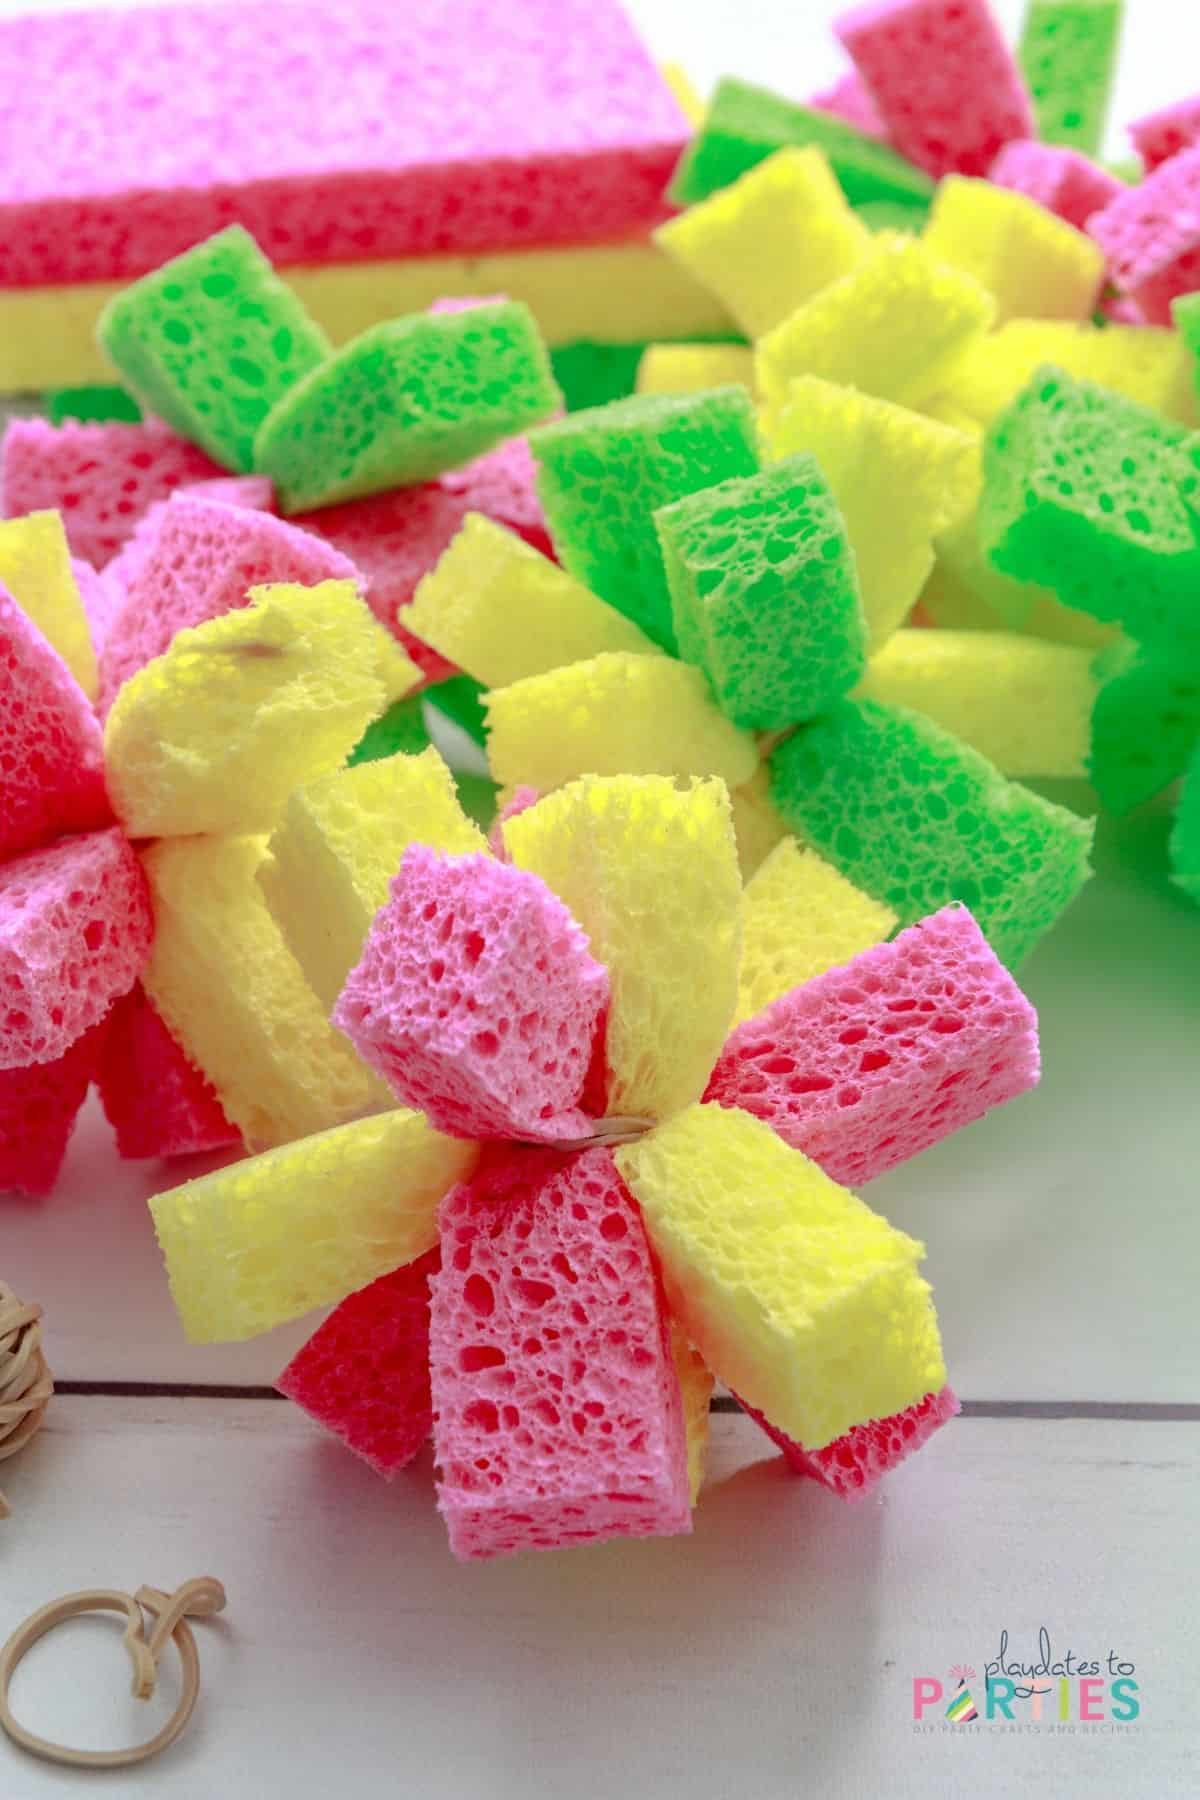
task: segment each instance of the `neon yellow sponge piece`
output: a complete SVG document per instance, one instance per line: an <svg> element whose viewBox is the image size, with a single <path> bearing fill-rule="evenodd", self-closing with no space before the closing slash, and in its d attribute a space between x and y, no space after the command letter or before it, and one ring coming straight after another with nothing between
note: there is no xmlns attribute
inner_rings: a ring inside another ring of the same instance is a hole
<svg viewBox="0 0 1200 1800"><path fill-rule="evenodd" d="M115 812L133 837L268 830L291 790L339 767L386 703L386 691L375 670L379 627L350 581L327 581L310 588L287 583L251 589L251 604L178 633L164 654L143 667L120 689L106 722L105 747L109 789ZM412 686L421 678L411 662Z"/></svg>
<svg viewBox="0 0 1200 1800"><path fill-rule="evenodd" d="M928 1285L917 1272L925 1246L900 1232L775 1135L767 1125L738 1110L698 1104L615 1154L620 1171L640 1204L662 1271L671 1310L714 1374L785 1433L810 1449L818 1449L858 1424L897 1413L945 1384L945 1368Z"/></svg>
<svg viewBox="0 0 1200 1800"><path fill-rule="evenodd" d="M770 798L770 770L763 762L748 782L731 792L730 799L736 843L743 880L749 881L778 843L792 834L792 827L785 822Z"/></svg>
<svg viewBox="0 0 1200 1800"><path fill-rule="evenodd" d="M888 937L900 922L891 908L863 893L817 854L788 837L779 842L744 889L743 932L736 1024L754 1016L782 995ZM896 642L915 633L900 633L891 642Z"/></svg>
<svg viewBox="0 0 1200 1800"><path fill-rule="evenodd" d="M1104 253L1093 240L1022 193L975 178L950 173L939 184L922 240L929 254L977 279L994 296L998 323L1015 317L1081 320L1089 318L1097 302L1105 267Z"/></svg>
<svg viewBox="0 0 1200 1800"><path fill-rule="evenodd" d="M1016 318L971 348L955 372L948 399L985 426L1010 404L1042 365L1050 363L1077 377L1092 380L1142 405L1189 425L1197 422L1197 403L1192 378L1192 360L1180 333L1167 327L1085 323Z"/></svg>
<svg viewBox="0 0 1200 1800"><path fill-rule="evenodd" d="M507 821L504 840L514 863L537 874L558 894L588 935L592 955L607 968L612 989L606 1052L611 1075L608 1112L664 1118L702 1093L732 1021L736 999L741 887L727 792L719 780L698 781L683 789L667 778L627 777L580 780Z"/></svg>
<svg viewBox="0 0 1200 1800"><path fill-rule="evenodd" d="M692 393L738 383L754 390L754 352L747 345L720 343L654 343L647 346L638 365L636 388L637 393Z"/></svg>
<svg viewBox="0 0 1200 1800"><path fill-rule="evenodd" d="M872 245L871 233L850 207L825 155L816 147L780 149L727 186L658 229L654 238L692 275L715 294L752 340L770 331L816 293L852 270Z"/></svg>
<svg viewBox="0 0 1200 1800"><path fill-rule="evenodd" d="M376 1091L367 1069L329 1022L272 918L256 876L265 848L258 838L193 837L161 840L142 853L154 903L155 939L142 979L147 993L186 1053L212 1082L227 1113L252 1149L274 1146L327 1129L367 1111Z"/></svg>
<svg viewBox="0 0 1200 1800"><path fill-rule="evenodd" d="M86 616L71 565L69 548L60 514L55 511L41 511L0 522L0 581L60 656L88 698L94 702L98 692L98 673L95 653Z"/></svg>
<svg viewBox="0 0 1200 1800"><path fill-rule="evenodd" d="M327 1016L331 1012L350 970L358 960L372 920L386 899L406 847L418 841L455 855L487 849L481 830L462 812L450 772L438 752L431 747L416 757L398 754L342 769L291 793L257 874L275 921Z"/></svg>
<svg viewBox="0 0 1200 1800"><path fill-rule="evenodd" d="M720 776L732 789L751 778L760 761L752 736L735 728L715 707L701 671L667 656L609 653L498 689L485 696L489 760L494 778L502 785L525 783L545 793L582 774L618 775Z"/></svg>
<svg viewBox="0 0 1200 1800"><path fill-rule="evenodd" d="M996 309L992 297L973 276L938 261L922 242L890 236L874 239L869 253L850 273L829 285L759 341L756 365L758 384L768 402L780 398L793 378L812 375L906 405L915 405L947 386L965 350L991 327Z"/></svg>
<svg viewBox="0 0 1200 1800"><path fill-rule="evenodd" d="M774 460L808 450L816 459L842 512L857 565L861 595L872 648L876 650L905 619L920 594L934 563L933 541L976 500L978 492L978 448L972 436L879 398L813 378L791 382L781 404L770 408L763 425L768 451Z"/></svg>
<svg viewBox="0 0 1200 1800"><path fill-rule="evenodd" d="M695 1507L703 1483L710 1430L710 1407L715 1379L701 1357L672 1320L670 1330L671 1351L680 1387L687 1448L687 1460L690 1504Z"/></svg>
<svg viewBox="0 0 1200 1800"><path fill-rule="evenodd" d="M393 1111L321 1133L187 1183L150 1201L173 1296L187 1335L195 1343L246 1339L336 1300L424 1254L437 1243L437 1207L446 1190L471 1172L478 1147L435 1133L419 1112Z"/></svg>
<svg viewBox="0 0 1200 1800"><path fill-rule="evenodd" d="M412 603L400 613L402 624L488 688L497 688L608 652L656 655L658 650L637 626L513 532L483 515L470 514L436 565L418 584Z"/></svg>

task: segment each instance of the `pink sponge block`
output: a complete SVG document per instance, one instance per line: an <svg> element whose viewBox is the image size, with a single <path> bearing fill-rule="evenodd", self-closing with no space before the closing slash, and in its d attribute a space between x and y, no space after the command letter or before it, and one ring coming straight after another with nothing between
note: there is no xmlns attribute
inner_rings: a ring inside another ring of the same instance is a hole
<svg viewBox="0 0 1200 1800"><path fill-rule="evenodd" d="M440 1265L436 1248L418 1260L380 1278L341 1303L300 1350L277 1381L278 1390L326 1427L380 1474L389 1478L409 1464L429 1437L432 1426L429 1362L430 1280Z"/></svg>
<svg viewBox="0 0 1200 1800"><path fill-rule="evenodd" d="M436 1128L464 1138L511 1137L543 1141L583 1135L590 1127L578 1109L599 1019L608 1002L608 973L588 952L587 939L566 908L538 877L480 853L452 857L417 844L406 849L388 901L372 923L360 962L349 976L333 1017L365 1059L382 1074L405 1104L425 1112Z"/></svg>
<svg viewBox="0 0 1200 1800"><path fill-rule="evenodd" d="M440 1211L442 1270L432 1283L430 1351L436 1459L440 1469L439 1501L455 1555L465 1559L628 1536L686 1533L691 1527L681 1396L668 1341L664 1307L640 1214L624 1187L609 1152L598 1148L566 1159L541 1151L507 1151L487 1157L472 1182L452 1190Z"/></svg>
<svg viewBox="0 0 1200 1800"><path fill-rule="evenodd" d="M851 1188L869 1180L1034 1085L1040 1075L1036 1014L964 907L952 905L785 995L733 1031L716 1065L706 1098L727 1106L737 1106L767 1122L785 1141L809 1156L834 1180Z"/></svg>
<svg viewBox="0 0 1200 1800"><path fill-rule="evenodd" d="M114 1001L130 990L148 956L153 930L150 894L139 861L119 828L61 840L49 848L33 851L0 866L0 1070L54 1061L108 1013Z"/></svg>
<svg viewBox="0 0 1200 1800"><path fill-rule="evenodd" d="M57 427L40 418L10 421L0 451L0 511L6 518L44 509L61 511L71 553L100 570L126 542L149 507L182 486L221 475L220 469L201 451L154 420L138 424L65 422Z"/></svg>
<svg viewBox="0 0 1200 1800"><path fill-rule="evenodd" d="M0 1071L0 1194L21 1193L38 1198L50 1192L57 1179L75 1121L95 1075L106 1031L105 1023L92 1028L53 1061Z"/></svg>
<svg viewBox="0 0 1200 1800"><path fill-rule="evenodd" d="M813 95L807 104L814 110L821 111L844 120L866 136L881 139L885 136L884 126L871 95L857 72L850 70L827 89Z"/></svg>
<svg viewBox="0 0 1200 1800"><path fill-rule="evenodd" d="M1006 145L991 167L989 178L994 184L1022 193L1079 230L1083 230L1089 218L1127 191L1121 181L1076 149L1028 140L1016 140Z"/></svg>
<svg viewBox="0 0 1200 1800"><path fill-rule="evenodd" d="M876 107L891 145L936 178L954 171L968 176L985 176L1000 149L1010 140L1035 136L1035 121L1029 96L1016 63L985 0L874 0L841 16L834 29L853 61Z"/></svg>
<svg viewBox="0 0 1200 1800"><path fill-rule="evenodd" d="M0 285L57 283L136 276L236 221L244 225L274 263L323 263L607 239L641 232L663 218L663 191L688 135L687 121L616 0L432 0L398 10L393 0L261 0L254 7L197 5L35 15L0 24L0 92L19 94L20 155L6 156L0 181Z"/></svg>
<svg viewBox="0 0 1200 1800"><path fill-rule="evenodd" d="M1200 93L1174 103L1130 124L1129 135L1148 173L1182 151L1200 141Z"/></svg>
<svg viewBox="0 0 1200 1800"><path fill-rule="evenodd" d="M103 1109L114 1130L120 1156L129 1159L179 1156L239 1145L241 1136L226 1116L212 1086L186 1056L139 984L112 1011L98 1079Z"/></svg>
<svg viewBox="0 0 1200 1800"><path fill-rule="evenodd" d="M1199 144L1164 162L1138 186L1123 188L1119 196L1088 222L1089 234L1106 254L1112 279L1119 289L1134 299L1148 323L1170 326L1172 322L1170 303L1175 296L1200 289L1200 148Z"/></svg>
<svg viewBox="0 0 1200 1800"><path fill-rule="evenodd" d="M792 1471L816 1481L846 1500L860 1500L884 1475L917 1450L941 1427L960 1412L960 1403L949 1385L890 1417L861 1424L817 1451L809 1451L772 1425L761 1413L741 1402L745 1409L782 1451Z"/></svg>
<svg viewBox="0 0 1200 1800"><path fill-rule="evenodd" d="M116 556L107 564L102 573L108 607L102 639L107 636L107 624L141 567L154 552L164 511L173 495L153 503L137 523L133 532ZM274 486L268 477L256 476L226 476L187 484L185 491L193 498L209 500L254 511L275 512Z"/></svg>
<svg viewBox="0 0 1200 1800"><path fill-rule="evenodd" d="M10 856L65 831L90 831L112 820L105 790L101 733L93 708L56 651L8 592L0 584L0 857Z"/></svg>

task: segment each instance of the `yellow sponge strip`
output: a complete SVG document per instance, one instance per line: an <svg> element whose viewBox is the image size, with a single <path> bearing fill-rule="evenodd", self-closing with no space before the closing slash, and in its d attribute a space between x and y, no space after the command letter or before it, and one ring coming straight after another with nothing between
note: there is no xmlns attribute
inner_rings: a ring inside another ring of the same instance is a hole
<svg viewBox="0 0 1200 1800"><path fill-rule="evenodd" d="M420 1113L395 1111L342 1126L188 1182L150 1201L175 1303L188 1337L195 1342L243 1340L340 1298L429 1251L437 1241L437 1207L447 1189L470 1174L478 1147L434 1132Z"/></svg>
<svg viewBox="0 0 1200 1800"><path fill-rule="evenodd" d="M658 650L639 628L517 535L481 514L469 514L439 561L418 585L412 603L399 613L403 625L487 687L497 688L611 651L653 656Z"/></svg>
<svg viewBox="0 0 1200 1800"><path fill-rule="evenodd" d="M741 888L727 792L718 780L699 781L684 789L661 777L580 780L506 822L505 841L514 863L539 875L563 901L589 936L592 954L607 968L612 989L606 1053L611 1076L608 1112L663 1118L701 1094L730 1027L736 1000Z"/></svg>
<svg viewBox="0 0 1200 1800"><path fill-rule="evenodd" d="M717 775L733 789L751 778L760 761L752 736L735 728L716 708L701 671L665 656L610 653L521 681L486 695L489 760L494 778L502 785L527 783L544 793L582 774Z"/></svg>
<svg viewBox="0 0 1200 1800"><path fill-rule="evenodd" d="M757 1120L737 1110L695 1105L647 1137L615 1152L620 1171L641 1205L674 1316L714 1373L779 1428L811 1450L821 1447L859 1423L900 1411L945 1384L945 1369L928 1285L916 1272L925 1247L895 1229Z"/></svg>
<svg viewBox="0 0 1200 1800"><path fill-rule="evenodd" d="M258 839L197 837L163 840L147 848L142 858L152 891L156 935L142 979L149 996L188 1055L212 1082L226 1111L252 1149L276 1145L323 1130L368 1110L379 1090L344 1038L333 1030L272 918L256 878L264 847Z"/></svg>
<svg viewBox="0 0 1200 1800"><path fill-rule="evenodd" d="M739 383L754 392L754 352L746 345L707 343L657 343L647 346L639 363L636 384L637 393L691 393Z"/></svg>
<svg viewBox="0 0 1200 1800"><path fill-rule="evenodd" d="M371 921L384 903L406 847L419 841L456 855L486 850L486 839L461 810L449 769L433 747L417 756L397 755L348 767L293 792L269 842L269 852L257 874L275 921L327 1016L331 1013L349 971L359 958Z"/></svg>
<svg viewBox="0 0 1200 1800"><path fill-rule="evenodd" d="M1191 357L1179 332L1165 327L1114 324L1101 327L1090 323L1018 318L1012 320L971 348L957 369L945 398L985 426L1015 398L1041 365L1050 363L1077 377L1097 382L1151 409L1192 426L1199 420Z"/></svg>
<svg viewBox="0 0 1200 1800"><path fill-rule="evenodd" d="M1093 240L1022 193L952 173L940 182L921 239L931 256L976 278L995 297L998 322L1017 317L1081 320L1090 317L1097 300L1105 268L1104 254Z"/></svg>
<svg viewBox="0 0 1200 1800"><path fill-rule="evenodd" d="M671 60L660 64L660 71L685 117L692 126L697 126L703 118L706 109L704 101L685 68Z"/></svg>
<svg viewBox="0 0 1200 1800"><path fill-rule="evenodd" d="M715 1380L699 1354L688 1342L673 1319L670 1326L671 1351L680 1386L686 1438L690 1504L695 1507L703 1483L710 1430L710 1406Z"/></svg>
<svg viewBox="0 0 1200 1800"><path fill-rule="evenodd" d="M743 880L748 882L778 843L791 835L792 829L777 810L770 797L770 771L767 763L761 763L750 780L731 792L730 798L735 837Z"/></svg>
<svg viewBox="0 0 1200 1800"><path fill-rule="evenodd" d="M51 644L70 671L89 700L95 701L98 691L97 663L88 623L71 566L69 549L60 513L43 511L0 522L0 582Z"/></svg>
<svg viewBox="0 0 1200 1800"><path fill-rule="evenodd" d="M793 837L780 841L746 887L743 905L743 939L736 1024L756 1014L784 994L888 937L900 921L890 908L863 893L813 851L799 846ZM891 643L918 633L900 633Z"/></svg>
<svg viewBox="0 0 1200 1800"><path fill-rule="evenodd" d="M654 238L692 275L715 294L752 340L770 331L823 288L852 271L873 244L864 222L852 211L824 153L812 146L780 149L721 190L658 229Z"/></svg>

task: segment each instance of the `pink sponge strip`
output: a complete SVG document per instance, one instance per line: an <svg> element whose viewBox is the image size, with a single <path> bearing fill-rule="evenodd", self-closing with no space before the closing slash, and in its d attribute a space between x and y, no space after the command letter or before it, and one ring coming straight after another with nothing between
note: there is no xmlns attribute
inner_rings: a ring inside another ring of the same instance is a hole
<svg viewBox="0 0 1200 1800"><path fill-rule="evenodd" d="M1120 195L1089 221L1088 232L1106 255L1112 278L1120 290L1132 297L1149 324L1171 325L1170 301L1178 295L1200 289L1200 148L1199 144L1165 162L1137 186L1122 189Z"/></svg>
<svg viewBox="0 0 1200 1800"><path fill-rule="evenodd" d="M1169 105L1130 124L1129 135L1148 173L1177 154L1200 141L1200 93Z"/></svg>
<svg viewBox="0 0 1200 1800"><path fill-rule="evenodd" d="M410 1463L428 1438L432 1427L429 1363L430 1280L440 1265L436 1248L418 1260L384 1276L342 1302L300 1350L275 1383L280 1391L326 1427L380 1474L389 1478Z"/></svg>
<svg viewBox="0 0 1200 1800"><path fill-rule="evenodd" d="M1122 182L1077 149L1027 140L1015 140L1005 146L991 167L989 179L995 184L1024 194L1081 231L1090 217L1127 191Z"/></svg>
<svg viewBox="0 0 1200 1800"><path fill-rule="evenodd" d="M0 189L0 284L59 283L139 275L235 221L245 225L274 263L318 263L615 238L644 230L663 216L663 191L689 132L685 118L615 0L429 0L398 10L393 0L261 0L253 7L182 6L41 14L0 24L0 91L19 96L20 155L6 157Z"/></svg>
<svg viewBox="0 0 1200 1800"><path fill-rule="evenodd" d="M33 418L10 421L0 451L0 513L9 518L40 510L60 510L72 554L100 569L115 556L150 506L182 487L223 473L204 453L155 420L137 424L66 422L58 426Z"/></svg>
<svg viewBox="0 0 1200 1800"><path fill-rule="evenodd" d="M98 654L106 636L109 620L114 608L115 592L106 582L104 574L82 559L72 556L71 561L72 571L84 610L92 644Z"/></svg>
<svg viewBox="0 0 1200 1800"><path fill-rule="evenodd" d="M985 0L874 0L843 15L835 24L836 33L853 60L878 111L891 145L936 178L951 172L983 177L1005 142L1035 136L1035 122L1030 98L1016 63Z"/></svg>
<svg viewBox="0 0 1200 1800"><path fill-rule="evenodd" d="M113 1009L98 1078L103 1109L114 1130L120 1156L129 1159L178 1156L239 1145L241 1136L226 1116L210 1083L186 1056L139 984Z"/></svg>
<svg viewBox="0 0 1200 1800"><path fill-rule="evenodd" d="M39 1197L50 1192L57 1179L75 1121L95 1075L107 1027L102 1023L83 1035L56 1060L30 1066L0 1070L0 1196L13 1192Z"/></svg>
<svg viewBox="0 0 1200 1800"><path fill-rule="evenodd" d="M815 1480L845 1500L860 1500L884 1475L925 1444L934 1432L960 1412L960 1403L949 1385L890 1417L861 1424L817 1451L808 1451L770 1423L761 1413L741 1402L745 1409L782 1451L791 1469L797 1474Z"/></svg>
<svg viewBox="0 0 1200 1800"><path fill-rule="evenodd" d="M687 1532L691 1526L682 1406L658 1283L639 1211L627 1193L607 1150L593 1150L567 1159L537 1151L507 1151L487 1158L472 1182L451 1191L441 1210L442 1270L432 1283L431 1358L435 1453L441 1474L439 1502L456 1556L470 1558L605 1539Z"/></svg>
<svg viewBox="0 0 1200 1800"><path fill-rule="evenodd" d="M114 1001L131 989L149 952L153 929L149 890L138 859L118 828L62 840L50 848L34 851L0 866L0 1070L54 1061L107 1014Z"/></svg>
<svg viewBox="0 0 1200 1800"><path fill-rule="evenodd" d="M1040 1072L1035 1013L964 907L952 905L787 994L733 1032L717 1062L706 1098L742 1109L766 1121L788 1143L811 1157L834 1181L855 1188L1034 1085Z"/></svg>
<svg viewBox="0 0 1200 1800"><path fill-rule="evenodd" d="M13 855L62 832L91 830L111 822L112 815L105 792L101 733L93 709L64 662L6 589L0 584L0 857Z"/></svg>
<svg viewBox="0 0 1200 1800"><path fill-rule="evenodd" d="M829 88L814 94L807 103L811 108L844 120L865 135L879 139L884 139L885 130L877 108L860 75L851 69Z"/></svg>
<svg viewBox="0 0 1200 1800"><path fill-rule="evenodd" d="M437 1129L467 1138L508 1137L545 1141L584 1134L589 1126L578 1110L598 1021L608 1002L608 974L588 951L586 937L565 907L539 878L482 853L451 857L417 844L406 849L388 901L372 923L360 961L348 978L333 1018L366 1060L381 1073L404 1103L424 1112Z"/></svg>

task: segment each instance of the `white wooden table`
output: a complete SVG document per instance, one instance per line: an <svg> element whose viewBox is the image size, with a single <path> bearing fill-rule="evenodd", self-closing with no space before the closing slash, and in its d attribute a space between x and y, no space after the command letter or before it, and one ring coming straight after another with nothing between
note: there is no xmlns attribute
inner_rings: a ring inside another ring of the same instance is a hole
<svg viewBox="0 0 1200 1800"><path fill-rule="evenodd" d="M1200 917L1172 894L1163 875L1165 815L1154 812L1101 833L1100 875L1023 974L1042 1015L1046 1075L1040 1090L870 1189L871 1202L927 1242L950 1368L966 1414L858 1508L789 1478L754 1425L733 1411L716 1413L709 1485L691 1538L456 1567L433 1509L429 1460L387 1486L265 1391L310 1322L244 1347L189 1348L171 1313L144 1202L165 1172L117 1164L95 1112L81 1124L54 1200L0 1210L0 1269L19 1291L44 1301L61 1396L38 1443L3 1475L16 1516L0 1530L0 1637L43 1600L79 1586L173 1584L205 1571L225 1580L231 1605L220 1625L199 1627L205 1692L191 1733L165 1760L138 1774L70 1778L0 1748L1 1800L50 1800L88 1787L193 1800L414 1793L426 1800L791 1800L795 1797L1081 1795L1159 1800L1200 1793L1195 1694L1200 1381L1197 1052L1200 1035ZM728 68L802 95L834 73L824 0L643 0L634 7L658 52L684 61L704 84ZM913 1723L913 1683L970 1663L981 1678L1007 1630L1010 1660L1034 1661L1043 1626L1055 1655L1133 1662L1142 1712L1136 1723L1070 1724L1018 1703L1013 1724L948 1725L938 1704ZM31 1655L15 1695L33 1727L100 1747L151 1733L173 1702L133 1703L117 1632L85 1620ZM1121 90L1127 116L1187 87L1200 33L1164 0L1143 0Z"/></svg>

